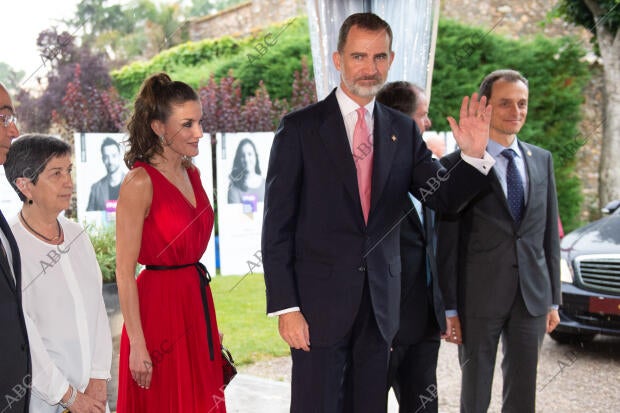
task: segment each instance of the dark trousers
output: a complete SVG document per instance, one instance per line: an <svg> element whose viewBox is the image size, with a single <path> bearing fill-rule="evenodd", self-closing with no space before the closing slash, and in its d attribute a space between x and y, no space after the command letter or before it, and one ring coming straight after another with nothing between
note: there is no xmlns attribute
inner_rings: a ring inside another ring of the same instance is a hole
<svg viewBox="0 0 620 413"><path fill-rule="evenodd" d="M437 383L436 372L440 342L440 334L436 322L430 323L423 338L413 344L395 344L391 353L388 377L388 389L392 387L399 404L399 413L437 413L438 409Z"/></svg>
<svg viewBox="0 0 620 413"><path fill-rule="evenodd" d="M291 413L377 413L386 412L387 406L385 391L387 380L389 345L382 336L377 326L366 281L359 310L352 328L345 336L334 345L329 347L312 346L309 352L291 349L293 366L292 371Z"/></svg>
<svg viewBox="0 0 620 413"><path fill-rule="evenodd" d="M546 315L534 317L529 314L520 293L518 293L509 313L486 318L460 317L463 331L463 343L459 348L459 359L462 371L461 404L461 413L486 413L490 404L493 376L498 342L501 335L503 352L502 368L503 376L503 394L502 413L535 413L536 379L538 357L546 329Z"/></svg>

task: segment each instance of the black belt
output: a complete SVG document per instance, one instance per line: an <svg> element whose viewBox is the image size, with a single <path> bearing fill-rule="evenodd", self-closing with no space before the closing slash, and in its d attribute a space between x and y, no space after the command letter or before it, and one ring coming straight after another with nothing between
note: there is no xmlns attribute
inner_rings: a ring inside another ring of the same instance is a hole
<svg viewBox="0 0 620 413"><path fill-rule="evenodd" d="M174 270L189 267L195 267L200 280L202 302L206 325L208 346L209 348L210 359L214 361L214 352L213 337L211 327L211 323L206 292L206 288L209 284L211 280L211 276L205 266L199 262L195 263L171 266L155 265L146 265L146 270Z"/></svg>

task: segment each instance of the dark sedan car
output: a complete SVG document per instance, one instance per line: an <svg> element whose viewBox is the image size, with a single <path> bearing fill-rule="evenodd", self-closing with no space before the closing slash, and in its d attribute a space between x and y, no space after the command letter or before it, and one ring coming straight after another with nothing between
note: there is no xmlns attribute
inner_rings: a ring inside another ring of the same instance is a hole
<svg viewBox="0 0 620 413"><path fill-rule="evenodd" d="M603 210L608 216L569 233L562 239L561 246L562 259L561 264L562 296L563 303L559 310L561 321L559 326L549 335L557 341L563 343L592 340L596 334L620 335L620 200L609 203Z"/></svg>

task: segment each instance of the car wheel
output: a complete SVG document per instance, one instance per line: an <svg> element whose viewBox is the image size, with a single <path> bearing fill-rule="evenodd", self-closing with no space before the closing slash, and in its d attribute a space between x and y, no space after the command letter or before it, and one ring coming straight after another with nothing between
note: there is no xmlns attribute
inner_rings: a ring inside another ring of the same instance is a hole
<svg viewBox="0 0 620 413"><path fill-rule="evenodd" d="M561 344L566 344L587 343L591 342L594 338L596 334L589 333L585 334L570 333L554 331L549 334L552 339Z"/></svg>

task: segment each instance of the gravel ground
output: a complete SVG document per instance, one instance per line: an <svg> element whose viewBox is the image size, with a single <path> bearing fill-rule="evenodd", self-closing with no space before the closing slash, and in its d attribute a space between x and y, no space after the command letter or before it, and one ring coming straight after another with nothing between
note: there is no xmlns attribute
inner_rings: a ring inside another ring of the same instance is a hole
<svg viewBox="0 0 620 413"><path fill-rule="evenodd" d="M620 338L610 337L598 337L594 342L583 345L561 345L546 337L543 344L541 361L539 365L538 379L537 412L552 413L578 413L591 412L620 413ZM455 413L459 411L460 377L456 346L442 342L440 350L438 368L439 408L442 413ZM290 383L290 358L285 357L264 361L241 367L240 372L247 374ZM501 394L502 382L500 365L501 359L501 344L496 367L492 400L489 412L501 412Z"/></svg>
<svg viewBox="0 0 620 413"><path fill-rule="evenodd" d="M543 345L538 375L537 412L552 413L620 413L620 337L598 337L591 343L580 345L561 345L546 337ZM460 371L457 356L457 347L443 342L440 349L438 368L439 408L441 413L458 413L460 390ZM239 372L247 375L265 378L290 384L290 357L284 357L259 362L239 368ZM109 384L110 408L114 412L117 390L118 354L119 336L122 325L122 317L118 308L118 297L105 297L113 335L114 353L112 369L113 379ZM286 412L288 408L271 409L265 405L263 410L249 407L243 399L235 400L240 393L232 393L229 412L234 413L267 413ZM489 412L493 413L501 411L501 347L499 347L493 390L493 395ZM272 387L277 396L286 399L288 394L277 382ZM238 380L238 387L246 387L247 381L259 390L268 383L253 384L251 377L244 381ZM230 395L227 389L227 400Z"/></svg>

